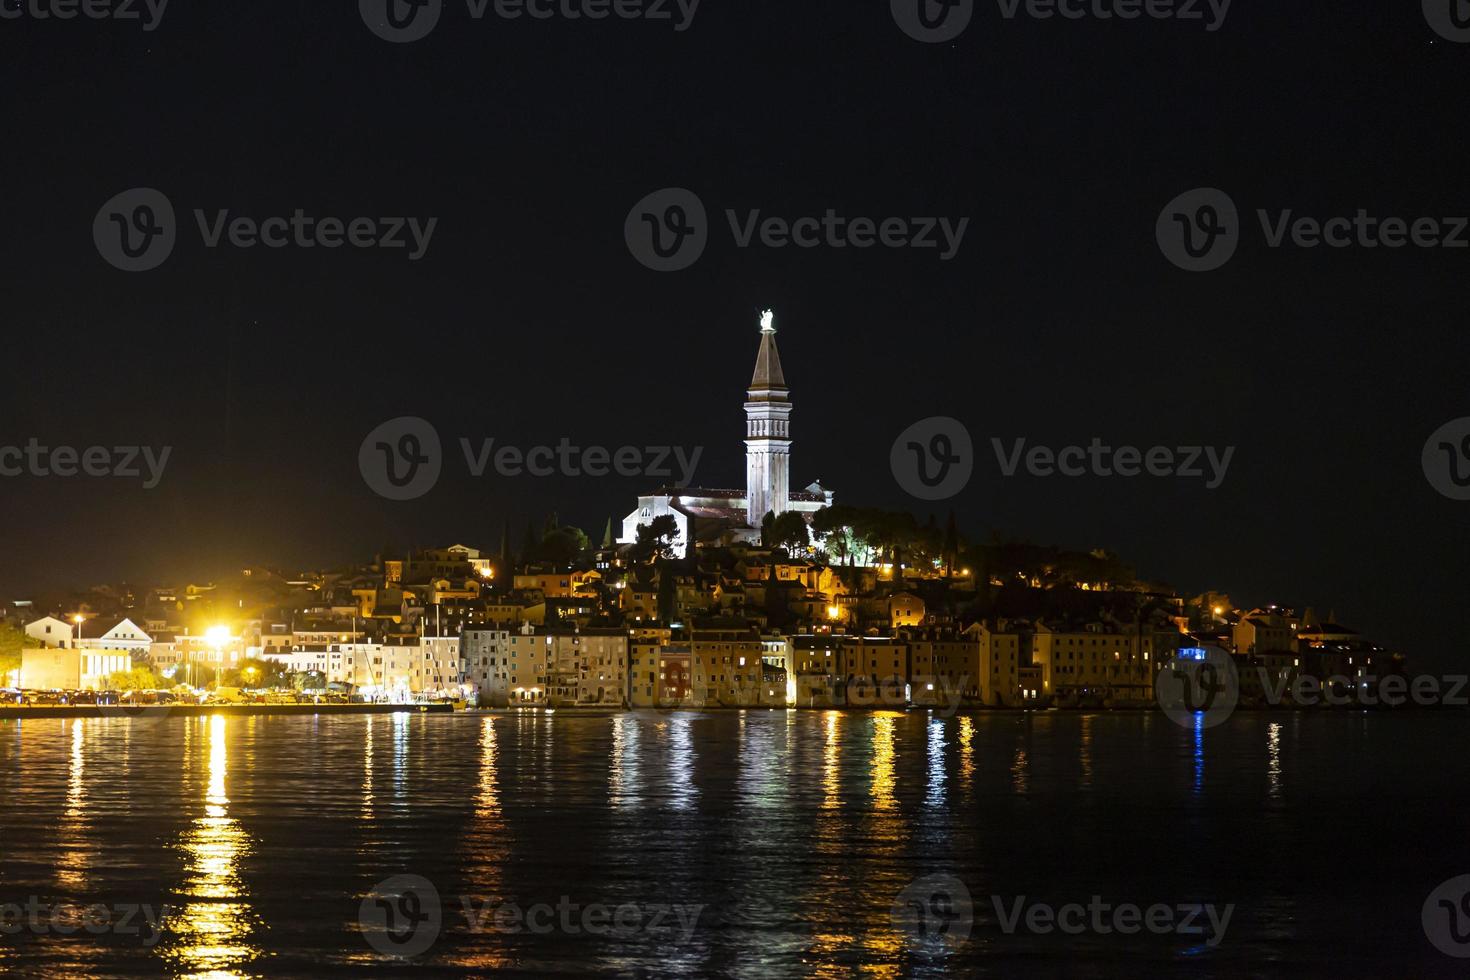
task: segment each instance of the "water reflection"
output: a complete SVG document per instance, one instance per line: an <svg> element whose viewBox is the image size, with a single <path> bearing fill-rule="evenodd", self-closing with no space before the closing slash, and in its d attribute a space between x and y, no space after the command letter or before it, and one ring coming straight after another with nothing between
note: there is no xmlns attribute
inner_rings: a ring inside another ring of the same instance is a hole
<svg viewBox="0 0 1470 980"><path fill-rule="evenodd" d="M928 807L938 807L944 804L946 771L945 756L945 722L939 719L930 719L927 728L927 770L928 778L925 802Z"/></svg>
<svg viewBox="0 0 1470 980"><path fill-rule="evenodd" d="M895 746L894 715L880 714L873 718L874 727L872 739L871 790L873 810L889 810L895 807Z"/></svg>
<svg viewBox="0 0 1470 980"><path fill-rule="evenodd" d="M72 891L83 891L87 889L88 845L86 840L87 816L86 772L84 742L84 721L73 720L70 727L72 733L65 809L58 830L63 849L58 857L56 876L59 886Z"/></svg>
<svg viewBox="0 0 1470 980"><path fill-rule="evenodd" d="M609 771L609 799L614 807L637 807L642 791L640 766L639 761L642 751L640 744L640 723L625 715L617 715L613 721L611 763Z"/></svg>
<svg viewBox="0 0 1470 980"><path fill-rule="evenodd" d="M393 725L393 793L395 801L399 806L403 805L407 797L407 762L412 715L406 712L398 712L392 715Z"/></svg>
<svg viewBox="0 0 1470 980"><path fill-rule="evenodd" d="M369 822L373 819L373 776L374 754L374 729L376 720L375 716L368 716L365 723L363 775L361 794L361 816L364 821Z"/></svg>
<svg viewBox="0 0 1470 980"><path fill-rule="evenodd" d="M196 819L179 843L186 860L186 877L178 892L189 900L182 909L174 909L169 917L169 930L178 939L166 953L185 977L220 978L245 976L238 970L255 960L261 952L250 940L257 925L240 872L241 861L250 847L249 837L229 815L230 800L227 795L228 751L227 718L216 715L204 721L208 726L208 779L203 816Z"/></svg>
<svg viewBox="0 0 1470 980"><path fill-rule="evenodd" d="M694 784L695 760L690 718L680 715L671 719L668 730L668 737L670 744L669 766L671 807L678 810L687 810L694 806L698 791Z"/></svg>
<svg viewBox="0 0 1470 980"><path fill-rule="evenodd" d="M750 807L756 809L778 809L783 806L788 784L781 778L779 770L780 754L776 746L773 727L763 721L756 726L753 735L743 712L739 730L740 798Z"/></svg>
<svg viewBox="0 0 1470 980"><path fill-rule="evenodd" d="M960 754L960 777L963 796L967 799L972 795L975 770L973 741L975 736L975 726L973 720L968 716L962 716L960 720L959 732Z"/></svg>
<svg viewBox="0 0 1470 980"><path fill-rule="evenodd" d="M1281 737L1282 725L1277 722L1273 722L1268 725L1268 752L1269 756L1268 769L1269 786L1268 795L1270 799L1279 799L1281 795L1282 783L1281 744Z"/></svg>
<svg viewBox="0 0 1470 980"><path fill-rule="evenodd" d="M1203 712L1194 714L1195 723L1194 742L1194 777L1193 792L1195 796L1203 795L1204 771L1204 733L1205 729Z"/></svg>
<svg viewBox="0 0 1470 980"><path fill-rule="evenodd" d="M1085 714L1081 719L1080 726L1079 749L1079 758L1081 769L1081 787L1090 788L1093 780L1092 761L1092 725L1095 717Z"/></svg>
<svg viewBox="0 0 1470 980"><path fill-rule="evenodd" d="M1027 748L1027 730L1023 727L1017 734L1017 742L1011 768L1012 785L1014 792L1025 795L1029 788L1029 770L1030 766Z"/></svg>
<svg viewBox="0 0 1470 980"><path fill-rule="evenodd" d="M842 715L834 710L825 715L825 738L823 754L823 785L824 793L822 809L837 809L840 805L840 722Z"/></svg>
<svg viewBox="0 0 1470 980"><path fill-rule="evenodd" d="M513 840L501 798L498 737L494 718L487 716L481 720L479 744L479 767L472 820L467 828L462 841L464 871L473 891L481 896L485 907L492 907L506 895L505 878L513 846ZM455 966L475 971L507 970L514 965L493 933L490 937L474 936L456 958Z"/></svg>

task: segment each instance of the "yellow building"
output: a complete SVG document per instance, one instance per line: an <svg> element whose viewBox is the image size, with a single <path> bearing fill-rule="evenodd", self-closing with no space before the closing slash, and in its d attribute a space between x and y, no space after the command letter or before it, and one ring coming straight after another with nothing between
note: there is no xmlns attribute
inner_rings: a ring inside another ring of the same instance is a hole
<svg viewBox="0 0 1470 980"><path fill-rule="evenodd" d="M914 699L917 704L941 704L956 691L967 701L991 707L1015 707L1023 701L1020 682L1021 634L993 628L978 622L962 632L941 628L905 631L912 647Z"/></svg>
<svg viewBox="0 0 1470 980"><path fill-rule="evenodd" d="M1171 629L1159 630L1148 626L1141 630L1127 625L1094 623L1083 629L1071 631L1039 623L1033 638L1033 663L1041 669L1043 697L1055 698L1065 703L1078 701L1151 702L1160 661L1170 659L1178 646L1179 634Z"/></svg>
<svg viewBox="0 0 1470 980"><path fill-rule="evenodd" d="M691 696L697 706L752 706L760 703L762 679L762 646L760 636L755 628L741 621L711 621L690 631L691 655L690 675Z"/></svg>
<svg viewBox="0 0 1470 980"><path fill-rule="evenodd" d="M132 666L131 655L125 651L92 649L60 648L22 649L19 685L23 690L106 690L109 675L130 670Z"/></svg>

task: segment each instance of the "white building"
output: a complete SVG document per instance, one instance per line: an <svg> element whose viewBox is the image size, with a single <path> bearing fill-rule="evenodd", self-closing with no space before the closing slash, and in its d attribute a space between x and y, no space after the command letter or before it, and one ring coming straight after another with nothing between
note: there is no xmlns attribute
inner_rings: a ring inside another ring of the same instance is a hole
<svg viewBox="0 0 1470 980"><path fill-rule="evenodd" d="M463 631L461 639L461 656L463 667L463 684L469 689L467 693L482 707L505 707L508 703L511 631L496 627L470 627Z"/></svg>
<svg viewBox="0 0 1470 980"><path fill-rule="evenodd" d="M638 508L624 519L619 544L636 543L638 526L650 524L657 517L672 516L678 529L673 553L684 557L689 540L690 519L697 521L696 533L703 537L702 527L717 529L731 541L759 542L761 525L766 514L790 511L810 514L833 504L834 494L815 481L799 492L790 491L791 433L790 429L791 403L775 339L774 315L767 310L761 320L761 342L752 379L746 393L746 489L730 490L666 487L639 497Z"/></svg>
<svg viewBox="0 0 1470 980"><path fill-rule="evenodd" d="M83 649L127 651L142 658L148 658L153 638L129 618L106 620L97 618L83 622L80 627L80 645Z"/></svg>
<svg viewBox="0 0 1470 980"><path fill-rule="evenodd" d="M25 625L25 634L41 648L53 648L68 649L76 646L76 625L51 616L47 616Z"/></svg>

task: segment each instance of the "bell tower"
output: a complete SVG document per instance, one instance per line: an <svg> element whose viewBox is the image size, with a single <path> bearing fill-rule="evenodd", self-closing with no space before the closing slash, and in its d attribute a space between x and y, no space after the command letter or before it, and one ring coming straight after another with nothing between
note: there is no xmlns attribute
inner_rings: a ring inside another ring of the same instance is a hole
<svg viewBox="0 0 1470 980"><path fill-rule="evenodd" d="M791 405L775 340L774 313L768 309L761 316L761 341L754 373L745 402L747 462L747 519L750 526L759 529L766 513L781 514L789 508L790 425Z"/></svg>

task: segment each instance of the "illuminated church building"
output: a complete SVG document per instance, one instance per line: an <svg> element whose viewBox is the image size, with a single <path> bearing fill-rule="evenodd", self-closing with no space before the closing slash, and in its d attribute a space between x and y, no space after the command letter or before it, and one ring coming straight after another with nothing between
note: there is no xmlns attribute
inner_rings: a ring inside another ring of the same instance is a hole
<svg viewBox="0 0 1470 980"><path fill-rule="evenodd" d="M660 516L671 515L679 528L674 551L683 557L692 518L699 541L760 543L760 526L767 512L779 515L789 510L809 515L833 503L833 493L815 481L800 492L790 491L791 436L790 429L791 403L777 348L773 314L768 310L761 319L761 342L745 405L746 425L746 489L734 490L666 487L638 499L638 509L624 519L620 544L636 543L637 528Z"/></svg>

